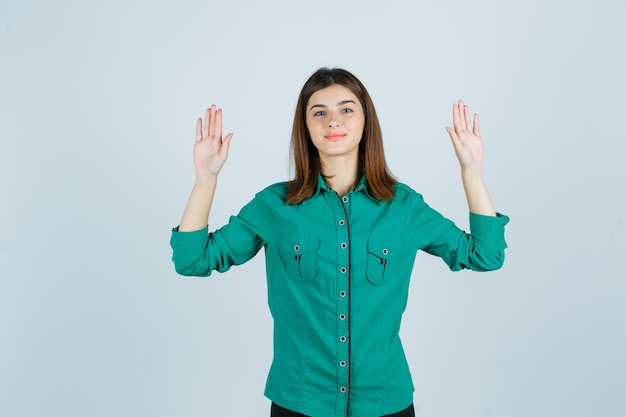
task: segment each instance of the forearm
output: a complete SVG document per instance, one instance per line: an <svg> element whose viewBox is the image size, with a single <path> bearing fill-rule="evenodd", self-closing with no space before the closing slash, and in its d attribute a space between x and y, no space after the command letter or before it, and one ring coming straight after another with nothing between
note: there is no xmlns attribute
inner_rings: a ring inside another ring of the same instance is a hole
<svg viewBox="0 0 626 417"><path fill-rule="evenodd" d="M462 179L468 205L470 212L477 214L488 216L493 216L497 215L488 191L481 174L470 170L462 170Z"/></svg>
<svg viewBox="0 0 626 417"><path fill-rule="evenodd" d="M197 178L189 198L180 223L178 230L182 232L199 230L207 226L209 213L211 208L217 183L217 175L204 178Z"/></svg>

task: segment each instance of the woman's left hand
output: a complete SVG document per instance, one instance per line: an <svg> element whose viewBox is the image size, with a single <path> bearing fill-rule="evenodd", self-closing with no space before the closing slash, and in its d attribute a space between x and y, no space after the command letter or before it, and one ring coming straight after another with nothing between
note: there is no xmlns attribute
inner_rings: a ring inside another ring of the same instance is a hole
<svg viewBox="0 0 626 417"><path fill-rule="evenodd" d="M456 155L463 171L472 171L480 175L482 167L483 151L482 141L480 136L478 115L474 113L473 124L470 118L468 108L461 99L458 103L453 105L453 124L454 128L446 127L452 141Z"/></svg>

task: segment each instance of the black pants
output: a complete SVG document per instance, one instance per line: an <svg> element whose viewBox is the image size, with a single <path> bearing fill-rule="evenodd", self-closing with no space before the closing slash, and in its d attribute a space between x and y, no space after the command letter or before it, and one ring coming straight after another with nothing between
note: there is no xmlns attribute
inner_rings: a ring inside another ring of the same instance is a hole
<svg viewBox="0 0 626 417"><path fill-rule="evenodd" d="M303 414L299 413L288 410L272 402L271 409L271 417L307 417ZM409 407L404 410L397 413L392 414L382 417L415 417L414 407L412 403Z"/></svg>

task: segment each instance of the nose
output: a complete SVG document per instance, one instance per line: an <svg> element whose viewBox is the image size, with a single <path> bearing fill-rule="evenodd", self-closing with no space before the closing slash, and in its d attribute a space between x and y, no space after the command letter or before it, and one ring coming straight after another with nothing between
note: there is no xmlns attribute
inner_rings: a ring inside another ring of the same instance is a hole
<svg viewBox="0 0 626 417"><path fill-rule="evenodd" d="M337 112L331 112L329 116L330 116L328 120L328 127L336 127L341 125L341 121L340 114Z"/></svg>

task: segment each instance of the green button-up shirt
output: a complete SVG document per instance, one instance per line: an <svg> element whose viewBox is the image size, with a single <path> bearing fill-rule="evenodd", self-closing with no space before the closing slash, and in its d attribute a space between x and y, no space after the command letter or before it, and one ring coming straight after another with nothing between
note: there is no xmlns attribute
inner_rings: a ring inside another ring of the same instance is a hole
<svg viewBox="0 0 626 417"><path fill-rule="evenodd" d="M342 197L328 188L321 177L316 192L312 197L296 205L285 205L287 183L275 184L262 191L223 227L209 234L206 229L192 232L172 232L171 243L176 271L182 275L207 276L214 270L221 272L249 260L264 246L265 252L269 307L274 320L274 356L264 395L281 406L310 416L377 417L397 412L409 406L413 400L413 384L399 336L401 318L407 302L409 281L417 250L422 250L442 258L451 270L469 269L484 271L500 268L504 259L504 225L509 221L507 216L488 217L470 213L471 234L467 234L426 204L420 195L404 184L397 184L394 198L388 202L376 200L367 191L365 178L353 191Z"/></svg>

